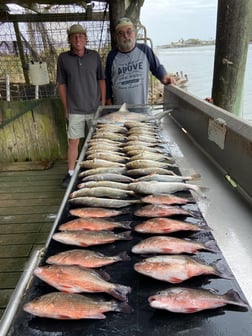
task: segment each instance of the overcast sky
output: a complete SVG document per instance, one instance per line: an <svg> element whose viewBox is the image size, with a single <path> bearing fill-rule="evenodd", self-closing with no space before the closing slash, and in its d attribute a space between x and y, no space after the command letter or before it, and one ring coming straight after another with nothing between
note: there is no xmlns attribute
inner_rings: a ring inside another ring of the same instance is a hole
<svg viewBox="0 0 252 336"><path fill-rule="evenodd" d="M154 46L168 44L173 41L177 41L182 38L185 40L191 38L195 38L205 40L215 39L216 32L217 6L218 0L145 0L144 4L141 8L141 14L140 19L142 24L146 27L148 36L152 39Z"/></svg>

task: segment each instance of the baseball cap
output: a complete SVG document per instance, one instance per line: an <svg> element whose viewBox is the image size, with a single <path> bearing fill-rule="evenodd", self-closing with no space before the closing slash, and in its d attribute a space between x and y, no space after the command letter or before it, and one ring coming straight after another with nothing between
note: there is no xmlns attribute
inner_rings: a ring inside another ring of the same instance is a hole
<svg viewBox="0 0 252 336"><path fill-rule="evenodd" d="M132 26L134 29L134 26L132 22L129 18L123 17L124 18L120 18L117 23L115 29L117 30L123 27L124 26Z"/></svg>
<svg viewBox="0 0 252 336"><path fill-rule="evenodd" d="M77 33L84 34L86 35L86 29L84 29L84 27L82 25L78 24L73 24L67 31L68 36L71 36L69 35Z"/></svg>

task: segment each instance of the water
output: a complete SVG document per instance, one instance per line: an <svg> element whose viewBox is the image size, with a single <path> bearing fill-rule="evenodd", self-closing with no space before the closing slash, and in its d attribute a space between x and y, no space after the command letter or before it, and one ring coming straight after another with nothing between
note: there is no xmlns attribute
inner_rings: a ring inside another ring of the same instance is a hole
<svg viewBox="0 0 252 336"><path fill-rule="evenodd" d="M166 68L168 72L182 72L188 75L189 82L188 83L187 90L194 95L203 99L207 97L211 97L214 63L214 59L215 45L209 46L180 48L158 49L156 52L161 62ZM252 121L252 111L251 109L252 97L252 46L250 43L248 52L244 86L244 91L243 106L240 117L248 121Z"/></svg>

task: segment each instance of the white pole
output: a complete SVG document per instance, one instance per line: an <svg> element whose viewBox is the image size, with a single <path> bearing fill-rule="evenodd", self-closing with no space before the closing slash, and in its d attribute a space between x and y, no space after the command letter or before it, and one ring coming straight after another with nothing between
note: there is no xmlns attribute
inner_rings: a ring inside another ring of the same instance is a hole
<svg viewBox="0 0 252 336"><path fill-rule="evenodd" d="M9 101L10 101L10 76L8 75L6 75L6 100Z"/></svg>
<svg viewBox="0 0 252 336"><path fill-rule="evenodd" d="M35 99L39 99L39 85L36 85L35 88Z"/></svg>

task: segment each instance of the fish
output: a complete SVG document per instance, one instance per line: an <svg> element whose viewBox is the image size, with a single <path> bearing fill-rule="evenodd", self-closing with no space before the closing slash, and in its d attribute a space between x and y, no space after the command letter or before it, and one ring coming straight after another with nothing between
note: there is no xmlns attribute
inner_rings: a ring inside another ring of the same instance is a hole
<svg viewBox="0 0 252 336"><path fill-rule="evenodd" d="M129 206L133 204L139 203L140 201L136 199L129 200L121 199L106 198L102 197L96 197L88 196L86 197L76 197L68 200L69 203L75 205L81 205L98 207L113 208L120 208Z"/></svg>
<svg viewBox="0 0 252 336"><path fill-rule="evenodd" d="M134 128L139 128L150 129L152 130L156 128L156 125L152 122L148 122L140 121L134 120L136 121L126 121L124 124L125 127L129 129Z"/></svg>
<svg viewBox="0 0 252 336"><path fill-rule="evenodd" d="M165 153L165 150L161 148L156 146L152 147L144 145L139 145L139 143L138 143L134 145L128 145L123 148L129 157L141 154L144 151L148 151L148 153L152 153L163 154Z"/></svg>
<svg viewBox="0 0 252 336"><path fill-rule="evenodd" d="M145 122L155 120L161 120L164 116L172 111L173 110L166 110L152 115L144 114L145 113L130 112L127 107L127 106L126 102L120 107L119 111L109 113L102 117L98 119L98 122L105 123L125 123L131 121L143 121Z"/></svg>
<svg viewBox="0 0 252 336"><path fill-rule="evenodd" d="M166 236L154 236L145 239L141 241L132 247L131 252L138 254L152 254L156 253L167 254L179 254L184 253L193 254L197 253L202 250L205 250L211 252L218 252L218 249L214 241L215 240L210 240L205 243L203 243L187 239L178 238Z"/></svg>
<svg viewBox="0 0 252 336"><path fill-rule="evenodd" d="M111 174L122 174L126 172L126 168L124 167L99 167L97 168L93 168L85 170L79 173L79 176L80 178L89 176L91 175L106 174L110 173Z"/></svg>
<svg viewBox="0 0 252 336"><path fill-rule="evenodd" d="M163 174L172 175L175 173L172 171L164 168L154 167L149 167L147 168L141 168L131 169L127 169L126 174L131 177L134 176L143 176L148 175L153 173L156 174ZM141 183L139 182L132 182L135 183ZM136 185L132 185L131 188L134 188L132 187Z"/></svg>
<svg viewBox="0 0 252 336"><path fill-rule="evenodd" d="M158 204L164 204L168 205L179 204L187 204L190 200L187 198L185 198L173 195L174 194L158 194L156 195L147 195L141 198L141 201L145 203Z"/></svg>
<svg viewBox="0 0 252 336"><path fill-rule="evenodd" d="M91 217L96 218L114 217L117 216L124 214L127 212L127 209L110 209L106 208L90 207L81 207L83 208L78 208L70 209L69 211L71 215L80 217L85 218Z"/></svg>
<svg viewBox="0 0 252 336"><path fill-rule="evenodd" d="M63 231L54 233L52 236L53 239L60 242L64 244L78 246L86 247L90 246L101 245L111 243L120 240L132 240L131 234L130 236L131 231L127 231L118 233L114 233L113 231L107 230L100 231L80 230L76 230L74 231Z"/></svg>
<svg viewBox="0 0 252 336"><path fill-rule="evenodd" d="M126 313L130 313L134 310L125 302L119 302L115 300L103 300L92 297L90 297L80 294L72 294L60 292L51 292L51 293L40 296L31 301L24 304L23 309L26 312L39 317L63 320L95 319L104 319L107 317L103 314L110 311Z"/></svg>
<svg viewBox="0 0 252 336"><path fill-rule="evenodd" d="M127 300L127 294L131 292L131 288L123 285L112 283L106 280L103 275L94 269L68 265L47 265L45 266L40 266L35 268L34 273L37 277L58 290L67 293L107 293L111 295L119 300L123 301Z"/></svg>
<svg viewBox="0 0 252 336"><path fill-rule="evenodd" d="M109 130L113 132L118 132L123 134L128 132L128 130L126 126L117 125L113 124L109 124L105 123L106 124L97 123L96 126L98 130L106 130L110 131Z"/></svg>
<svg viewBox="0 0 252 336"><path fill-rule="evenodd" d="M248 310L248 304L241 298L237 292L232 289L228 290L225 294L219 294L215 291L212 290L180 287L174 287L156 293L148 298L148 301L151 307L159 309L164 309L172 312L181 313L193 313L209 309L214 309L228 305L233 305L244 308L246 310Z"/></svg>
<svg viewBox="0 0 252 336"><path fill-rule="evenodd" d="M89 181L81 183L77 185L77 188L81 189L84 188L98 187L98 186L114 188L128 190L128 185L127 183L119 182L108 180L102 181L104 180L99 181L98 179L98 181L92 180L94 181Z"/></svg>
<svg viewBox="0 0 252 336"><path fill-rule="evenodd" d="M168 163L152 160L147 160L141 159L143 160L138 160L130 161L125 164L127 170L141 168L165 168L174 167L174 164Z"/></svg>
<svg viewBox="0 0 252 336"><path fill-rule="evenodd" d="M144 181L140 182L134 182L129 184L129 188L137 193L148 194L172 193L174 193L180 191L185 191L189 190L194 192L203 198L205 198L205 196L200 187L196 185L180 182L168 182L148 181ZM127 174L129 173L128 171Z"/></svg>
<svg viewBox="0 0 252 336"><path fill-rule="evenodd" d="M113 140L118 141L122 141L126 140L126 136L118 133L105 131L100 131L98 132L97 130L96 134L94 134L92 138L95 139L99 138Z"/></svg>
<svg viewBox="0 0 252 336"><path fill-rule="evenodd" d="M194 232L200 231L205 229L205 227L201 227L195 224L190 223L185 221L175 220L175 219L160 217L162 218L151 218L143 222L138 224L134 227L134 231L142 233L161 234L168 234L173 232L184 231L196 231Z"/></svg>
<svg viewBox="0 0 252 336"><path fill-rule="evenodd" d="M200 174L193 174L189 176L173 175L164 175L155 173L145 176L141 177L135 180L135 182L148 181L168 182L183 182L191 180L197 180L201 178Z"/></svg>
<svg viewBox="0 0 252 336"><path fill-rule="evenodd" d="M111 168L124 168L125 166L123 163L115 162L107 160L98 159L95 159L91 160L82 161L79 163L80 167L80 168L84 168L88 169L108 167Z"/></svg>
<svg viewBox="0 0 252 336"><path fill-rule="evenodd" d="M97 138L95 143L92 143L89 145L87 150L90 151L100 150L104 150L112 152L120 152L122 150L118 144L116 142L112 143L108 143L104 141L97 141L98 140Z"/></svg>
<svg viewBox="0 0 252 336"><path fill-rule="evenodd" d="M82 180L82 182L95 181L112 181L117 182L130 183L134 181L135 180L131 177L124 175L119 172L111 173L113 172L107 172L105 173L96 174L92 174L85 176Z"/></svg>
<svg viewBox="0 0 252 336"><path fill-rule="evenodd" d="M163 161L163 162L167 161L170 163L174 163L175 161L173 158L167 155L162 154L158 153L152 152L145 150L146 151L141 151L143 152L133 156L131 156L129 160L131 161L140 160L148 160Z"/></svg>
<svg viewBox="0 0 252 336"><path fill-rule="evenodd" d="M176 206L172 206L164 204L149 204L144 206L143 206L136 210L135 210L134 214L135 216L144 217L161 217L179 215L191 216L194 215L193 213Z"/></svg>
<svg viewBox="0 0 252 336"><path fill-rule="evenodd" d="M156 135L140 134L130 134L132 135L128 135L127 140L128 141L132 141L130 140L137 141L141 141L149 143L154 143L161 142L161 140Z"/></svg>
<svg viewBox="0 0 252 336"><path fill-rule="evenodd" d="M98 138L92 138L87 141L88 145L89 148L94 145L98 145L102 144L111 145L116 148L119 146L119 148L122 144L121 141L117 141L103 138L104 139Z"/></svg>
<svg viewBox="0 0 252 336"><path fill-rule="evenodd" d="M129 221L123 222L115 221L111 221L106 219L100 218L93 218L89 217L91 218L77 218L64 223L59 226L58 229L60 231L71 231L82 230L99 231L104 230L123 229L131 229L130 224L132 223Z"/></svg>
<svg viewBox="0 0 252 336"><path fill-rule="evenodd" d="M168 282L174 284L180 283L194 277L202 275L212 275L223 278L230 279L232 278L230 272L224 271L223 266L221 261L217 261L217 262L210 265L200 262L193 258L189 256L179 255L160 255L153 257L147 258L141 261L134 264L134 270L140 273L155 279ZM217 265L222 264L219 266Z"/></svg>
<svg viewBox="0 0 252 336"><path fill-rule="evenodd" d="M51 256L46 259L46 263L50 264L63 265L73 265L90 268L96 268L101 267L115 263L121 261L126 261L130 260L130 258L127 253L128 252L123 252L117 255L111 256L107 256L101 253L85 249L75 249L71 250L67 250Z"/></svg>
<svg viewBox="0 0 252 336"><path fill-rule="evenodd" d="M103 152L105 153L99 153L89 154L84 158L87 160L102 159L115 162L124 163L128 161L128 158L125 156L123 156L107 152Z"/></svg>
<svg viewBox="0 0 252 336"><path fill-rule="evenodd" d="M134 196L134 191L130 190L121 189L109 187L96 186L98 187L87 188L83 188L78 190L73 191L69 196L71 198L91 196L96 197L105 197L118 199L122 199L126 198L130 196Z"/></svg>

